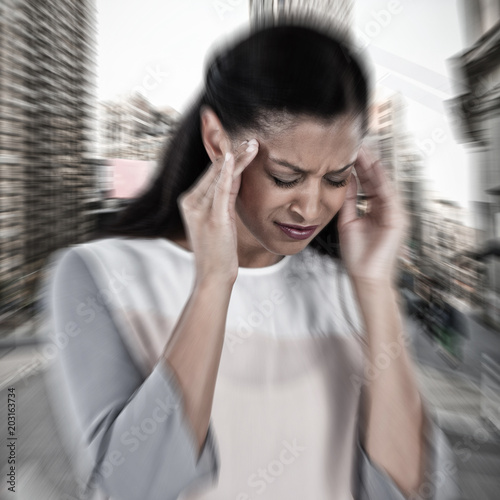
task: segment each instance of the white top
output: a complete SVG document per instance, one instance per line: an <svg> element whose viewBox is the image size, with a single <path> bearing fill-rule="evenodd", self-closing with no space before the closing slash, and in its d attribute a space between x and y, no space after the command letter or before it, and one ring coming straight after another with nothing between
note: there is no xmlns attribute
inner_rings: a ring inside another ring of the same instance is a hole
<svg viewBox="0 0 500 500"><path fill-rule="evenodd" d="M51 261L52 270L46 304L53 322L53 339L66 338L55 365L59 378L57 412L65 411L77 439L67 445L84 485L97 485L93 498L130 499L228 500L273 499L400 500L404 498L389 476L372 463L364 452L358 432L363 426L360 385L363 371L362 339L363 327L348 277L336 261L309 248L262 268L240 268L228 308L225 338L217 379L208 434L200 459L196 462L196 440L184 413L182 393L173 373L160 356L189 297L194 280L194 254L167 239L104 238L58 251ZM447 440L427 414L427 472L436 474L440 468L454 459ZM437 483L436 499L455 498L455 480L448 471L444 480Z"/></svg>

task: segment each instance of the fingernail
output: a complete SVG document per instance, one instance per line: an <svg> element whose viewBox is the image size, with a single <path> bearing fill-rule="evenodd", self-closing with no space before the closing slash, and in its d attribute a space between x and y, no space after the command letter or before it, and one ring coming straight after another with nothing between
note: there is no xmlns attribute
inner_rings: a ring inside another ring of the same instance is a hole
<svg viewBox="0 0 500 500"><path fill-rule="evenodd" d="M225 161L228 161L230 158L231 154L230 152L226 152L225 159Z"/></svg>
<svg viewBox="0 0 500 500"><path fill-rule="evenodd" d="M252 152L257 148L258 144L258 143L254 138L247 143L249 144L246 150L248 152Z"/></svg>

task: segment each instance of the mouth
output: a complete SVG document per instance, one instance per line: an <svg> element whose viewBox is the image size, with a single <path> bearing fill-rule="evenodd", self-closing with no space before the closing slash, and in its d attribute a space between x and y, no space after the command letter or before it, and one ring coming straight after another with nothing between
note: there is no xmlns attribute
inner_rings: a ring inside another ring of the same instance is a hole
<svg viewBox="0 0 500 500"><path fill-rule="evenodd" d="M293 239L301 240L306 239L312 236L318 226L303 226L283 224L276 222L275 223L285 234Z"/></svg>

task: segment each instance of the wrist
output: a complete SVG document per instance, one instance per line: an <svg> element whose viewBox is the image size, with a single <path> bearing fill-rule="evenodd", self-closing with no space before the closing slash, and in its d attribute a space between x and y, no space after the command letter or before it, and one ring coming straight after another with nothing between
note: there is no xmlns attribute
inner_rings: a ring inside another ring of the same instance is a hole
<svg viewBox="0 0 500 500"><path fill-rule="evenodd" d="M363 306L374 307L378 304L385 304L389 300L395 299L396 293L396 288L394 283L390 280L357 279L353 281L353 288L359 303L363 309Z"/></svg>
<svg viewBox="0 0 500 500"><path fill-rule="evenodd" d="M194 290L205 290L215 292L227 292L231 293L233 287L235 282L235 278L212 274L213 275L196 275L194 283Z"/></svg>
<svg viewBox="0 0 500 500"><path fill-rule="evenodd" d="M396 287L394 280L390 277L379 278L357 277L351 277L351 280L355 289L361 293L387 291L394 290Z"/></svg>

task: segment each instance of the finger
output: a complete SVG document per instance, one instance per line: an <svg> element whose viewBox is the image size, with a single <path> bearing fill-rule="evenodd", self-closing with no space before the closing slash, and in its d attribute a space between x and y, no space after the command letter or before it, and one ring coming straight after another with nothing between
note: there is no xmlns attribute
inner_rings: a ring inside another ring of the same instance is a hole
<svg viewBox="0 0 500 500"><path fill-rule="evenodd" d="M220 178L225 161L223 157L219 157L207 168L209 169L196 187L196 206L202 206L211 205L213 201L213 194L215 190L215 186ZM239 153L245 151L248 141L245 141L240 144L236 150Z"/></svg>
<svg viewBox="0 0 500 500"><path fill-rule="evenodd" d="M370 196L368 200L369 206L368 210L378 219L380 224L386 224L391 210L395 207L395 195L390 188L389 180L380 162L376 162L372 167L374 191Z"/></svg>
<svg viewBox="0 0 500 500"><path fill-rule="evenodd" d="M366 198L370 200L372 204L384 204L389 202L393 194L393 190L383 164L380 160L375 160L367 151L362 148L358 156L355 167L361 186Z"/></svg>
<svg viewBox="0 0 500 500"><path fill-rule="evenodd" d="M250 141L239 146L236 152L232 155L234 163L232 171L232 179L235 180L252 160L255 157L257 150L248 146L254 146L256 142ZM206 197L212 201L216 190L217 185L220 179L218 176L210 186L207 192ZM239 174L234 174L237 167ZM230 191L231 191L231 186L229 187Z"/></svg>
<svg viewBox="0 0 500 500"><path fill-rule="evenodd" d="M195 206L202 204L206 196L208 190L210 186L216 179L219 174L224 162L222 158L217 158L214 162L209 164L208 166L201 175L198 181L188 190L186 194L192 196L194 200Z"/></svg>
<svg viewBox="0 0 500 500"><path fill-rule="evenodd" d="M370 154L363 148L361 148L358 154L355 165L355 169L360 182L361 188L364 194L369 198L376 196L379 183L379 178L375 175L374 166L376 162L371 154Z"/></svg>
<svg viewBox="0 0 500 500"><path fill-rule="evenodd" d="M254 159L258 152L259 144L256 139L251 139L247 144L247 146L236 159L235 165L235 169L233 174L233 178L237 178L250 163Z"/></svg>
<svg viewBox="0 0 500 500"><path fill-rule="evenodd" d="M232 153L228 152L226 155L225 161L222 169L220 178L216 184L215 183L212 208L217 218L222 218L227 211L232 182L233 182L233 175L235 158Z"/></svg>
<svg viewBox="0 0 500 500"><path fill-rule="evenodd" d="M372 218L376 221L379 226L389 226L393 227L399 224L401 208L399 204L397 192L389 178L381 162L377 160L371 164L369 171L371 188L370 193L367 197L368 201L368 212Z"/></svg>
<svg viewBox="0 0 500 500"><path fill-rule="evenodd" d="M338 228L340 229L358 218L357 215L357 181L355 175L351 174L345 199L343 204L339 212L338 224Z"/></svg>
<svg viewBox="0 0 500 500"><path fill-rule="evenodd" d="M391 182L383 168L381 168L376 172L380 177L381 185L378 196L372 200L372 210L380 225L389 226L399 226L404 215L404 205L397 190L395 188L393 183Z"/></svg>

